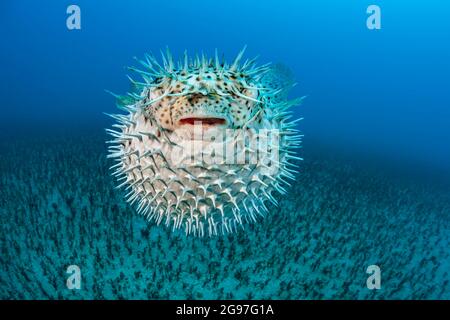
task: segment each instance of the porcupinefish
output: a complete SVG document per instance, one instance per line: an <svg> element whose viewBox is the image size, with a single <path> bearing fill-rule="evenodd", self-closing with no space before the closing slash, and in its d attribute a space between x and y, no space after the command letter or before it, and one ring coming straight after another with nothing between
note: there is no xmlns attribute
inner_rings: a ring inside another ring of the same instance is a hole
<svg viewBox="0 0 450 320"><path fill-rule="evenodd" d="M277 205L276 193L285 194L298 169L297 149L301 146L302 135L296 128L299 119L295 119L290 108L300 104L302 99L287 100L288 90L294 85L292 74L282 65L256 65L256 58L242 61L245 47L230 64L218 58L217 49L212 59L203 55L190 58L186 54L176 63L169 50L163 54L161 63L151 54L145 55L145 59L136 59L143 68L129 67L140 76L141 80L130 79L133 90L122 96L113 94L117 99L117 106L127 113L109 115L119 122L106 131L114 138L110 142L108 157L117 161L111 168L118 181L118 188L126 187L126 200L136 207L137 212L158 224L163 223L174 230L181 228L188 234L199 236L229 233L257 220L258 216L264 217L269 211L267 204Z"/></svg>

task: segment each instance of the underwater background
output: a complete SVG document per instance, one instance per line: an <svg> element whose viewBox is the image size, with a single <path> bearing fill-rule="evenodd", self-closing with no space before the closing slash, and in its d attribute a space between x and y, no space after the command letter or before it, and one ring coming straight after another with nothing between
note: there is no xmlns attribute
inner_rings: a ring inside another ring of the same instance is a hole
<svg viewBox="0 0 450 320"><path fill-rule="evenodd" d="M0 110L0 299L418 299L450 299L450 94L450 3L446 1L330 1L271 1L267 0L193 1L49 1L3 0L0 4ZM280 62L290 67L298 83L291 96L308 96L295 113L305 118L298 126L305 135L300 173L292 188L266 218L238 233L214 238L196 238L149 224L126 203L109 174L104 131L113 122L102 112L117 113L114 100L104 89L122 94L129 89L126 66L135 64L134 58L169 47L176 57L184 51L214 53L215 47L230 60L247 43L246 56L260 55L259 63ZM73 3L81 8L81 30L68 30L66 8ZM374 4L381 8L381 30L368 30L366 7ZM69 290L66 286L68 265L78 265L81 270L81 290ZM381 268L381 290L369 290L366 285L370 264Z"/></svg>

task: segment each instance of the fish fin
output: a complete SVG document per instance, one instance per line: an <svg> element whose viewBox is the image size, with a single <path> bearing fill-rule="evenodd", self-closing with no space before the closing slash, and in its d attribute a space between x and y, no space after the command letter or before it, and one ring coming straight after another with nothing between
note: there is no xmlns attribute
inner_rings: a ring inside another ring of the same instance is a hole
<svg viewBox="0 0 450 320"><path fill-rule="evenodd" d="M269 88L274 91L279 91L272 99L278 101L282 100L286 100L289 92L291 88L295 85L294 76L291 70L286 66L280 63L278 63L271 66L269 71L262 77L261 81L262 87Z"/></svg>

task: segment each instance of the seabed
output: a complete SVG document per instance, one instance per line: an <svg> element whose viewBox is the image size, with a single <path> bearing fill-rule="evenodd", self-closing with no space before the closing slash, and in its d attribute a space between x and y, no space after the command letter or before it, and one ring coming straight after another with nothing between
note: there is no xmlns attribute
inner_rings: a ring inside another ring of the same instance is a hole
<svg viewBox="0 0 450 320"><path fill-rule="evenodd" d="M405 184L366 172L344 163L305 156L298 178L286 197L280 199L279 208L271 207L271 213L265 218L237 233L215 238L186 237L182 231L173 233L170 229L149 223L124 201L122 191L114 189L115 184L108 171L111 164L106 158L105 137L100 134L80 137L33 138L1 142L0 175L0 299L450 299L450 198L448 193L429 190L418 185ZM365 284L369 275L365 271L370 264L381 267L381 290L369 290ZM66 286L68 265L79 265L81 272L81 290L69 290Z"/></svg>

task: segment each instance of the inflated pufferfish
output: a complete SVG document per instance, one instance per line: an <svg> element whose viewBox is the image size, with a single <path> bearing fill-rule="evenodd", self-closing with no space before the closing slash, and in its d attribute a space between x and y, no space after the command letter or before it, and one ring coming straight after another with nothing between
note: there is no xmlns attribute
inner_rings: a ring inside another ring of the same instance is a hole
<svg viewBox="0 0 450 320"><path fill-rule="evenodd" d="M296 128L298 119L292 120L291 106L300 105L301 99L287 101L287 92L294 84L290 72L280 65L255 66L255 58L241 63L245 47L231 64L219 59L216 51L215 57L189 59L186 53L181 61L175 63L169 50L162 57L161 65L152 55L146 55L145 60L138 60L144 69L129 68L135 72L139 73L143 80L137 81L130 79L135 90L123 96L115 95L118 107L128 113L110 115L119 122L106 131L113 136L108 156L118 162L111 167L119 182L118 188L125 187L128 192L126 198L131 204L135 204L138 212L158 224L162 222L174 229L183 228L186 233L198 236L222 234L235 231L246 223L256 222L258 216L263 216L268 213L267 202L278 204L273 193L285 194L289 179L294 181L298 166L292 160L301 160L296 154L295 149L300 147L301 136Z"/></svg>

